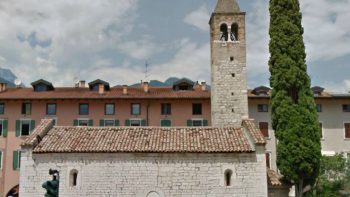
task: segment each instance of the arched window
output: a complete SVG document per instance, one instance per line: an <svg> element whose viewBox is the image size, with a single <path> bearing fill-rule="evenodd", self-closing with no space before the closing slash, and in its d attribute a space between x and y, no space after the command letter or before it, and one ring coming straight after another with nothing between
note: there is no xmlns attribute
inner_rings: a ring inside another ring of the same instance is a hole
<svg viewBox="0 0 350 197"><path fill-rule="evenodd" d="M228 28L226 24L222 24L220 27L220 41L228 41Z"/></svg>
<svg viewBox="0 0 350 197"><path fill-rule="evenodd" d="M232 41L238 41L238 25L237 23L233 23L231 26L231 28L230 37Z"/></svg>
<svg viewBox="0 0 350 197"><path fill-rule="evenodd" d="M78 171L74 169L72 171L71 169L70 176L70 186L73 187L77 186Z"/></svg>
<svg viewBox="0 0 350 197"><path fill-rule="evenodd" d="M228 169L227 169L224 174L225 184L225 186L231 186L231 182L232 174L233 173L232 170Z"/></svg>

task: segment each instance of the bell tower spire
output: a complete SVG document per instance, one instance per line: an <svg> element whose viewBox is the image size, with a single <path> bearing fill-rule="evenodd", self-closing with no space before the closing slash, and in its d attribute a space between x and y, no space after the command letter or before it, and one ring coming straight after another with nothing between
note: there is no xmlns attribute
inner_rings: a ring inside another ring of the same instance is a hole
<svg viewBox="0 0 350 197"><path fill-rule="evenodd" d="M243 119L248 118L248 101L246 75L246 52L245 19L245 12L241 12L238 3L234 0L218 0L216 8L212 14L209 24L210 24L211 48L211 76L212 82L211 109L212 125L215 127L240 127Z"/></svg>

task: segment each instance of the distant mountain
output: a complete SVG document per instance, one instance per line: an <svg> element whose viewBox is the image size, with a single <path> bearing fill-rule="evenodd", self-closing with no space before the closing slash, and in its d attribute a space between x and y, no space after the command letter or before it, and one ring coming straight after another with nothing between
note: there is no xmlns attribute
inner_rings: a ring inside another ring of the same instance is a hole
<svg viewBox="0 0 350 197"><path fill-rule="evenodd" d="M0 83L8 83L6 84L10 87L15 87L14 81L18 78L17 77L12 71L8 69L0 68Z"/></svg>
<svg viewBox="0 0 350 197"><path fill-rule="evenodd" d="M180 79L176 77L171 77L166 80L164 81L166 82L162 82L158 80L151 80L149 83L150 86L155 87L165 87L172 86L174 82L175 82ZM131 87L136 87L140 86L140 83L136 83L136 84L131 85Z"/></svg>

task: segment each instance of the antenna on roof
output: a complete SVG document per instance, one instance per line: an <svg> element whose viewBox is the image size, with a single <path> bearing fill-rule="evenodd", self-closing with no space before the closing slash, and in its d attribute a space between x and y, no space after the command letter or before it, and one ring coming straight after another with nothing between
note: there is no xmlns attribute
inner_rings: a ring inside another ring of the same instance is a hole
<svg viewBox="0 0 350 197"><path fill-rule="evenodd" d="M149 63L147 60L145 63L145 80L146 82L149 76L150 76L149 73Z"/></svg>
<svg viewBox="0 0 350 197"><path fill-rule="evenodd" d="M21 80L17 78L17 79L14 80L14 84L15 82L16 87L20 87L22 83L22 81Z"/></svg>

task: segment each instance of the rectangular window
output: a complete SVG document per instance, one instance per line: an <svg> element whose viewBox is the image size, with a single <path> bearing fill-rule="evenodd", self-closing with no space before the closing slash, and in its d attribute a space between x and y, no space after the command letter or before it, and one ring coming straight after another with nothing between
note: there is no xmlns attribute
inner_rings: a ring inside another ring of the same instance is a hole
<svg viewBox="0 0 350 197"><path fill-rule="evenodd" d="M22 103L22 114L25 115L30 115L31 113L31 106L32 108L31 103Z"/></svg>
<svg viewBox="0 0 350 197"><path fill-rule="evenodd" d="M203 120L192 120L192 125L195 127L199 127L203 126Z"/></svg>
<svg viewBox="0 0 350 197"><path fill-rule="evenodd" d="M105 104L105 115L114 115L115 113L115 104Z"/></svg>
<svg viewBox="0 0 350 197"><path fill-rule="evenodd" d="M266 104L258 104L258 112L268 112L268 105Z"/></svg>
<svg viewBox="0 0 350 197"><path fill-rule="evenodd" d="M4 103L0 103L0 114L4 114L5 112L5 104Z"/></svg>
<svg viewBox="0 0 350 197"><path fill-rule="evenodd" d="M320 133L321 139L324 139L323 132L323 125L320 121L319 125L320 127Z"/></svg>
<svg viewBox="0 0 350 197"><path fill-rule="evenodd" d="M170 120L165 119L161 120L161 126L164 127L171 127L171 120Z"/></svg>
<svg viewBox="0 0 350 197"><path fill-rule="evenodd" d="M14 170L18 170L20 169L21 161L21 151L19 150L17 150L13 152L13 168Z"/></svg>
<svg viewBox="0 0 350 197"><path fill-rule="evenodd" d="M268 122L259 122L259 127L264 137L268 138L269 136L269 126Z"/></svg>
<svg viewBox="0 0 350 197"><path fill-rule="evenodd" d="M47 115L56 115L56 104L52 103L48 103L50 104L47 104L47 111L46 109Z"/></svg>
<svg viewBox="0 0 350 197"><path fill-rule="evenodd" d="M79 104L79 115L88 115L89 113L89 104L85 104L87 103L83 104Z"/></svg>
<svg viewBox="0 0 350 197"><path fill-rule="evenodd" d="M193 111L192 109L193 115L202 115L202 104L200 103L193 103L192 107Z"/></svg>
<svg viewBox="0 0 350 197"><path fill-rule="evenodd" d="M266 166L269 168L271 168L271 164L270 159L271 154L272 153L268 152L266 154Z"/></svg>
<svg viewBox="0 0 350 197"><path fill-rule="evenodd" d="M21 136L26 136L30 135L31 131L31 120L21 120Z"/></svg>
<svg viewBox="0 0 350 197"><path fill-rule="evenodd" d="M130 126L141 126L141 120L130 120Z"/></svg>
<svg viewBox="0 0 350 197"><path fill-rule="evenodd" d="M322 112L322 105L321 104L317 104L316 107L316 111L318 112Z"/></svg>
<svg viewBox="0 0 350 197"><path fill-rule="evenodd" d="M112 127L117 126L115 124L115 120L104 120L104 126L107 127Z"/></svg>
<svg viewBox="0 0 350 197"><path fill-rule="evenodd" d="M131 115L140 115L141 113L141 104L138 104L134 103L132 104L131 105Z"/></svg>
<svg viewBox="0 0 350 197"><path fill-rule="evenodd" d="M343 107L343 112L350 112L350 104L344 104Z"/></svg>
<svg viewBox="0 0 350 197"><path fill-rule="evenodd" d="M345 130L345 137L346 139L350 139L350 123L346 123L344 124Z"/></svg>
<svg viewBox="0 0 350 197"><path fill-rule="evenodd" d="M79 121L78 119L78 125L76 126L89 126L89 120L84 119L80 119Z"/></svg>
<svg viewBox="0 0 350 197"><path fill-rule="evenodd" d="M164 115L170 115L171 113L171 104L169 103L162 103L161 106L161 114Z"/></svg>

